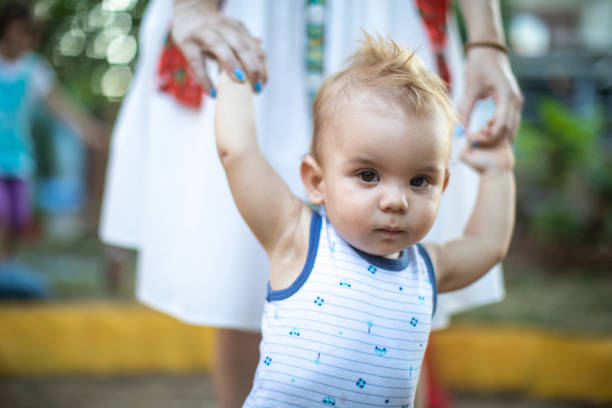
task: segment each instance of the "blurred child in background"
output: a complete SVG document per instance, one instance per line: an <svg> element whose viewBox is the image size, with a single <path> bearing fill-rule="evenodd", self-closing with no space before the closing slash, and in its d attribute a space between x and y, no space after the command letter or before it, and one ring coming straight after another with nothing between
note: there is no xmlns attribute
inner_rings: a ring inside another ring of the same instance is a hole
<svg viewBox="0 0 612 408"><path fill-rule="evenodd" d="M89 145L96 148L101 148L105 145L102 126L81 107L70 100L59 87L53 70L50 65L32 51L36 39L34 18L28 4L19 2L7 2L0 7L0 271L18 273L19 268L11 260L21 233L31 219L31 182L36 167L32 143L31 127L33 115L38 105L44 103ZM9 291L18 292L23 289L23 296L40 294L40 285L33 281L21 280L18 274L8 279ZM0 288L5 281L7 274L0 274Z"/></svg>

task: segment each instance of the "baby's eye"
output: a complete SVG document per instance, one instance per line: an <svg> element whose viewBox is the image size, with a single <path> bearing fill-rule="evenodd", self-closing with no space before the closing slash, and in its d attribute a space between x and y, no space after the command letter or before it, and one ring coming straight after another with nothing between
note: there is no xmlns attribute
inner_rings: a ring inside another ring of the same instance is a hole
<svg viewBox="0 0 612 408"><path fill-rule="evenodd" d="M410 182L411 186L419 188L423 188L428 186L430 184L429 180L425 177L421 176L417 176L417 177L412 178Z"/></svg>
<svg viewBox="0 0 612 408"><path fill-rule="evenodd" d="M357 175L361 181L368 183L374 183L379 181L379 177L377 173L375 171L371 170L362 170L357 173Z"/></svg>

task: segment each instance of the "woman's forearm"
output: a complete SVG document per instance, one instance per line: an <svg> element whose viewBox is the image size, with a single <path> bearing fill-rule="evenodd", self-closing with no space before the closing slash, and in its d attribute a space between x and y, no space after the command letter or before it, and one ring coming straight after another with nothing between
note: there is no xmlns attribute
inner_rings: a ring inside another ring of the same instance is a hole
<svg viewBox="0 0 612 408"><path fill-rule="evenodd" d="M218 7L219 3L218 0L173 0L173 9L182 8L186 7L187 8L191 8L195 6L206 12L214 12L218 11Z"/></svg>
<svg viewBox="0 0 612 408"><path fill-rule="evenodd" d="M505 43L505 39L504 35L499 2L498 0L460 0L461 11L465 20L468 34L468 41L472 42L481 41L488 41L492 42Z"/></svg>

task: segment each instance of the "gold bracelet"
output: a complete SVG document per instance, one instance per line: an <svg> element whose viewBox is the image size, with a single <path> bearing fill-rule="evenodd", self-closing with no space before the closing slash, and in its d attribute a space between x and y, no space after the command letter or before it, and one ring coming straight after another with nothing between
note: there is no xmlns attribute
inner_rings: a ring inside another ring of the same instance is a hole
<svg viewBox="0 0 612 408"><path fill-rule="evenodd" d="M468 42L464 44L464 52L467 53L471 48L478 47L486 47L493 48L504 53L508 54L508 49L506 45L501 43L496 42L484 41L477 41L473 42Z"/></svg>

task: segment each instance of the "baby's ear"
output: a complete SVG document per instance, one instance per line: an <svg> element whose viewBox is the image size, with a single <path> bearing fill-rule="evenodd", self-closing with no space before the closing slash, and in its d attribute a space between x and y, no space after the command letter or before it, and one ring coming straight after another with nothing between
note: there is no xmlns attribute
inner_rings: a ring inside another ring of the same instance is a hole
<svg viewBox="0 0 612 408"><path fill-rule="evenodd" d="M447 167L447 169L445 171L445 176L443 186L443 192L445 191L448 185L450 177L450 172Z"/></svg>
<svg viewBox="0 0 612 408"><path fill-rule="evenodd" d="M324 202L324 191L323 172L321 166L311 155L307 155L301 162L300 170L301 178L306 190L307 195L311 203L315 205L322 205Z"/></svg>

